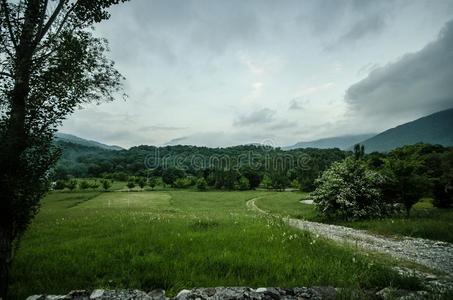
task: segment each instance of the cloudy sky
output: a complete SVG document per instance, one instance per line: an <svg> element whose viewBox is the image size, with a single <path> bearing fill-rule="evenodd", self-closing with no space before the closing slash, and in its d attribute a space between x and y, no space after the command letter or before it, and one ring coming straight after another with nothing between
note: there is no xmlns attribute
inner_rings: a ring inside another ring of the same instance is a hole
<svg viewBox="0 0 453 300"><path fill-rule="evenodd" d="M453 0L353 0L211 1L133 0L111 9L112 19L95 27L96 34L107 38L110 43L110 55L126 79L124 86L129 99L98 105L89 105L72 115L62 126L61 131L111 144L127 147L138 145L190 144L210 146L224 146L260 142L271 143L277 146L293 144L299 141L335 136L378 132L436 111L453 107Z"/></svg>

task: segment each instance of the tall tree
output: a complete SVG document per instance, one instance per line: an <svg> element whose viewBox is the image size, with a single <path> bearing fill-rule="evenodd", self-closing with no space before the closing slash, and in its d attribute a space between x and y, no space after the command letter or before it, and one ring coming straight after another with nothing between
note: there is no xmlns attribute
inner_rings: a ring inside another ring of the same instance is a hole
<svg viewBox="0 0 453 300"><path fill-rule="evenodd" d="M85 103L114 100L114 93L121 91L122 76L114 67L113 62L106 58L107 45L105 40L93 36L91 27L96 23L110 18L106 8L127 0L0 0L0 191L0 210L2 214L0 221L0 298L6 298L11 262L15 245L37 211L40 200L47 190L49 170L58 158L59 152L52 144L53 135L58 125L79 106Z"/></svg>

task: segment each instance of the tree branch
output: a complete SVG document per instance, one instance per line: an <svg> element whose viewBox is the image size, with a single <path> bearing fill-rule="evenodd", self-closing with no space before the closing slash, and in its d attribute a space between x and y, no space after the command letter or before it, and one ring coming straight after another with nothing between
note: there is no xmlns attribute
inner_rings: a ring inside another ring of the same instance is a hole
<svg viewBox="0 0 453 300"><path fill-rule="evenodd" d="M11 74L6 72L0 72L0 75L7 76L13 78L15 77Z"/></svg>
<svg viewBox="0 0 453 300"><path fill-rule="evenodd" d="M45 16L46 16L46 12L48 4L48 0L45 0L42 8L41 15L39 22L38 29L38 34L40 34L43 28L44 24Z"/></svg>
<svg viewBox="0 0 453 300"><path fill-rule="evenodd" d="M5 19L10 36L12 42L15 48L17 48L17 42L13 32L12 27L10 20L8 4L6 1L7 0L2 0L1 5L3 8L5 16Z"/></svg>
<svg viewBox="0 0 453 300"><path fill-rule="evenodd" d="M35 40L34 43L36 45L38 44L48 31L60 13L63 8L66 1L67 0L59 0L59 2L57 6L52 14L46 23L37 35Z"/></svg>

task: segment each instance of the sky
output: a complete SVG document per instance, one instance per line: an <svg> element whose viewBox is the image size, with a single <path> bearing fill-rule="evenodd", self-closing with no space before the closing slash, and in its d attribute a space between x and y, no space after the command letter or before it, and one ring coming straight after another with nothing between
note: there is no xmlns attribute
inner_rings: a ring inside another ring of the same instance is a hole
<svg viewBox="0 0 453 300"><path fill-rule="evenodd" d="M203 0L187 1L165 0L132 0L111 9L111 19L95 26L95 34L108 39L110 46L109 57L115 61L117 69L125 76L124 89L128 97L109 103L86 105L65 120L59 131L106 143L129 147L139 145L167 145L184 144L217 147L254 143L264 143L275 146L293 145L297 142L328 137L379 132L434 112L453 107L453 0L311 0L281 1Z"/></svg>

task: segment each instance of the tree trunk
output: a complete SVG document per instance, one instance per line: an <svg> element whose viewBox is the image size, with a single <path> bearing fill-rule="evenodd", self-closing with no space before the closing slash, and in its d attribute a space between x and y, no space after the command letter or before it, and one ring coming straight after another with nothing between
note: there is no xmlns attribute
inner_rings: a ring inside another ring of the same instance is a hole
<svg viewBox="0 0 453 300"><path fill-rule="evenodd" d="M9 273L11 265L12 253L12 242L10 232L4 228L0 228L0 299L6 299L8 290L9 278Z"/></svg>
<svg viewBox="0 0 453 300"><path fill-rule="evenodd" d="M27 167L22 160L23 153L27 150L28 136L25 123L27 102L30 91L30 80L32 72L32 60L35 48L34 37L40 14L40 0L29 0L26 5L23 23L21 27L19 42L15 48L14 67L14 85L9 99L11 108L8 118L7 126L0 153L0 168L2 172L0 179L0 188L2 192L0 207L3 215L0 221L0 299L6 299L9 281L9 274L12 258L13 242L21 232L18 232L17 225L25 226L27 221L20 217L17 210L23 200L20 191L20 186L17 179L21 177L27 171ZM22 209L26 210L30 208L25 204Z"/></svg>

